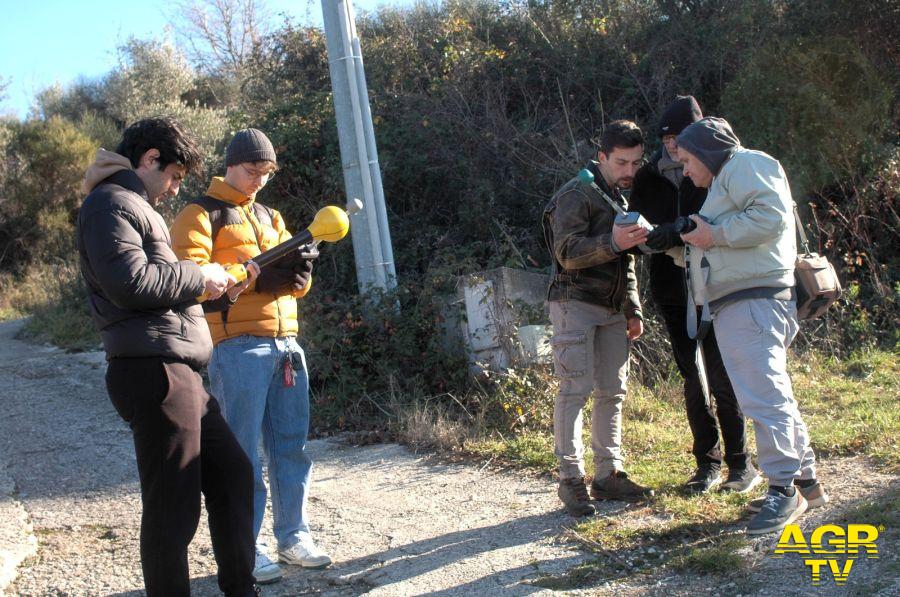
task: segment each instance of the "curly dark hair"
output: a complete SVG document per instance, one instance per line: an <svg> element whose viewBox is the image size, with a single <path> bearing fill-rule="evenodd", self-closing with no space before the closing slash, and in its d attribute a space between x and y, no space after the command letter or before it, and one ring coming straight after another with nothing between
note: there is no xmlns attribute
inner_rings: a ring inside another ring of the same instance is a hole
<svg viewBox="0 0 900 597"><path fill-rule="evenodd" d="M605 128L600 137L599 142L600 151L608 155L615 147L626 148L631 148L644 144L644 137L642 131L634 122L626 120L617 120L612 122Z"/></svg>
<svg viewBox="0 0 900 597"><path fill-rule="evenodd" d="M160 152L159 169L164 170L168 165L175 163L184 166L189 174L201 174L203 165L203 157L197 145L197 138L178 121L171 117L163 116L161 117L142 119L130 125L123 133L123 137L116 149L116 153L127 157L135 168L138 167L141 156L150 149L156 149Z"/></svg>

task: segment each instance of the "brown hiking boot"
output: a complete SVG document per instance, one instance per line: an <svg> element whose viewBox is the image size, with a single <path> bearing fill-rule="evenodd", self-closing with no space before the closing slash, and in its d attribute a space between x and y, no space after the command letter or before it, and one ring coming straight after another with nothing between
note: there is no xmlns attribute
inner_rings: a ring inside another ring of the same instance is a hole
<svg viewBox="0 0 900 597"><path fill-rule="evenodd" d="M565 507L568 514L575 517L590 516L595 513L595 508L590 502L586 485L584 479L580 477L559 480L558 495Z"/></svg>
<svg viewBox="0 0 900 597"><path fill-rule="evenodd" d="M591 484L590 494L595 499L611 499L629 501L640 501L653 497L654 493L652 489L642 486L630 480L624 471L615 471L608 476L599 480L595 477Z"/></svg>

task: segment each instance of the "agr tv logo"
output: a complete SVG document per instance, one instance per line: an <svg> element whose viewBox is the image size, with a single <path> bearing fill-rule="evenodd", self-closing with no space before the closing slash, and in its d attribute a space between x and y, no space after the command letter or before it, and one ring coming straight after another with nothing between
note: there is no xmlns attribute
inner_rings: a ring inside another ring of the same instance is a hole
<svg viewBox="0 0 900 597"><path fill-rule="evenodd" d="M837 586L845 586L855 560L859 558L861 553L868 559L878 559L877 541L879 530L884 531L884 526L877 528L873 525L859 524L850 524L845 528L832 524L823 525L813 530L807 542L800 528L796 523L785 526L774 552L775 556L779 557L789 553L795 553L804 556L804 563L811 568L812 583L815 587L821 584L823 567L832 574Z"/></svg>

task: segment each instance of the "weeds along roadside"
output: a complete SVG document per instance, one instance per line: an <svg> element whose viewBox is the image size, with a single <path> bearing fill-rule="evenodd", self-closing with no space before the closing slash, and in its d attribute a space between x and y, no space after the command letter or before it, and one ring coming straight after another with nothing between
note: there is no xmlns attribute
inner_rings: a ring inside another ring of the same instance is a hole
<svg viewBox="0 0 900 597"><path fill-rule="evenodd" d="M439 332L441 315L430 289L404 287L368 305L358 296L301 302L302 340L308 354L317 431L380 430L418 447L465 453L549 473L556 464L552 454L552 411L557 386L550 365L521 366L472 378L461 347L449 346ZM822 455L866 454L895 469L900 465L899 421L894 406L900 394L896 343L857 343L855 350L828 351L836 339L816 337L807 328L805 342L789 361L796 394L809 423L815 448ZM690 436L683 410L681 380L673 366L661 324L648 304L646 337L634 346L629 394L625 404L625 449L629 452L634 472L651 484L664 485L669 472L679 477L688 473ZM100 343L89 320L83 287L74 265L63 263L34 268L25 279L2 278L0 312L4 319L32 314L22 334L70 350L98 349ZM854 308L849 298L826 319L811 323L826 331L842 324L834 320ZM842 325L857 333L862 323L851 318ZM668 470L656 470L655 461L666 461Z"/></svg>

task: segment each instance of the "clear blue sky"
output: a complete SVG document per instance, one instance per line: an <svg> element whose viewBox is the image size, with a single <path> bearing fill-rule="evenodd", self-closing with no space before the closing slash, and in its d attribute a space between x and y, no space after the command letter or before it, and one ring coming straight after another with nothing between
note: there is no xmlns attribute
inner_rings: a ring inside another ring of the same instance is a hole
<svg viewBox="0 0 900 597"><path fill-rule="evenodd" d="M57 82L65 86L81 76L92 78L105 74L117 64L116 48L132 36L141 39L165 37L168 24L169 3L155 0L0 0L0 79L10 82L6 99L0 103L0 114L12 114L20 118L25 118L37 92ZM322 25L321 0L264 0L272 13L285 15L295 22ZM399 6L413 4L413 0L353 0L355 10L372 10L382 5Z"/></svg>

